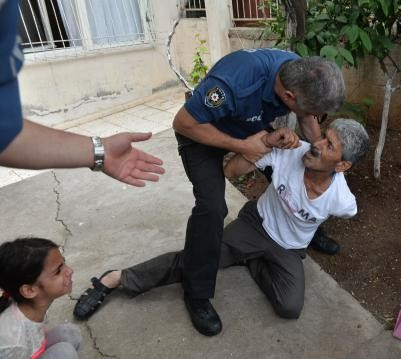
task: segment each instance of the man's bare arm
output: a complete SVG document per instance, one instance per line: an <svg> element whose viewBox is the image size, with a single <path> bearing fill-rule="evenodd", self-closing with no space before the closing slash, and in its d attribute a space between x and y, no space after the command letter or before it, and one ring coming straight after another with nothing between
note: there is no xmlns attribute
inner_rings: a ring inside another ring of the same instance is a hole
<svg viewBox="0 0 401 359"><path fill-rule="evenodd" d="M241 155L237 154L238 155L233 156L227 163L224 168L224 174L226 178L232 179L246 174L256 169L256 167L254 163L250 162L247 160Z"/></svg>
<svg viewBox="0 0 401 359"><path fill-rule="evenodd" d="M270 153L274 147L282 149L293 149L298 147L301 145L298 137L293 131L287 128L281 128L271 133L267 133L262 137L262 141L263 141L266 147L266 153ZM227 163L224 169L224 173L227 178L236 178L240 176L248 173L256 169L255 163L249 161L241 155L237 154L231 159Z"/></svg>
<svg viewBox="0 0 401 359"><path fill-rule="evenodd" d="M6 149L0 153L0 165L9 167L31 169L92 167L94 163L94 153L92 141L89 137L50 128L24 119L22 130L9 145ZM113 178L128 184L141 187L145 185L145 181L158 181L159 175L163 174L162 160L150 154L131 146L133 142L146 141L151 137L151 133L130 133L126 132L103 138L105 157L103 172Z"/></svg>
<svg viewBox="0 0 401 359"><path fill-rule="evenodd" d="M263 144L262 137L266 134L265 130L260 132L243 140L234 138L224 133L209 123L201 124L192 117L184 107L182 107L175 117L173 124L173 128L179 133L195 141L203 144L228 150L236 153L240 153L251 161L255 161L263 156L267 151L267 147Z"/></svg>

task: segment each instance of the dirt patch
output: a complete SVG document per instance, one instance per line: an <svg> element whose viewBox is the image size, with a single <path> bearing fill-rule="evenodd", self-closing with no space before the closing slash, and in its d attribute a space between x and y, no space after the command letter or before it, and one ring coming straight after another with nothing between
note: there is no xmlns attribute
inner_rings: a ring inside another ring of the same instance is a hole
<svg viewBox="0 0 401 359"><path fill-rule="evenodd" d="M379 131L373 127L368 129L371 139L371 146L368 158L347 173L347 181L352 191L356 196L358 205L358 214L353 218L348 220L333 218L329 219L324 225L326 232L341 244L341 250L339 254L332 256L321 254L309 249L308 254L345 289L353 295L361 304L390 329L394 327L396 317L400 309L401 299L401 131L388 131L386 142L381 161L381 179L377 180L373 178L373 157ZM257 171L232 182L248 199L257 199L269 184L262 173Z"/></svg>

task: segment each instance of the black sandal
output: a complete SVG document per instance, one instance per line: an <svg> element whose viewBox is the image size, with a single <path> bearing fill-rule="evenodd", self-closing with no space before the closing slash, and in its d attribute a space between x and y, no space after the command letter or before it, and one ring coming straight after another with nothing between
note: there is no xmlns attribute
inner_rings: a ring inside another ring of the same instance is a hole
<svg viewBox="0 0 401 359"><path fill-rule="evenodd" d="M80 297L74 309L73 313L75 318L79 320L85 320L89 318L99 307L103 302L106 296L110 294L115 288L110 288L101 283L101 279L105 276L111 272L116 270L109 270L102 274L99 278L93 277L91 281L93 285L93 288L88 288Z"/></svg>

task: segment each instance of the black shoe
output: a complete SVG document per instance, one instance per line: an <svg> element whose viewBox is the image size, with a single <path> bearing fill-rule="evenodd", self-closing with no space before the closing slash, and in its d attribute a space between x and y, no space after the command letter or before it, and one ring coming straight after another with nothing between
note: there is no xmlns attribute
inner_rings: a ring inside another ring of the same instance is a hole
<svg viewBox="0 0 401 359"><path fill-rule="evenodd" d="M324 229L318 228L310 244L310 247L315 250L326 254L333 255L339 252L340 248L340 245L335 241L331 238L327 236L323 230Z"/></svg>
<svg viewBox="0 0 401 359"><path fill-rule="evenodd" d="M93 277L91 280L93 287L86 290L80 297L74 308L73 313L74 317L79 320L87 320L98 309L103 302L107 295L108 295L116 288L109 288L101 283L101 279L108 274L115 270L109 270L102 274L99 278Z"/></svg>
<svg viewBox="0 0 401 359"><path fill-rule="evenodd" d="M196 329L202 334L206 336L212 336L216 335L220 333L222 329L222 323L217 313L208 299L193 299L186 295L184 295L184 299L186 307L190 315L193 324Z"/></svg>

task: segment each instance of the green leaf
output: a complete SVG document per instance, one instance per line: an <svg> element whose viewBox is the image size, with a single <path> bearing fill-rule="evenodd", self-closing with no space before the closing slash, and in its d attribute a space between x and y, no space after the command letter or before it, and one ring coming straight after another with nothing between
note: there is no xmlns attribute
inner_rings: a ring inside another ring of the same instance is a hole
<svg viewBox="0 0 401 359"><path fill-rule="evenodd" d="M327 7L327 8L329 11L333 11L334 9L334 5L333 1L326 1L325 3Z"/></svg>
<svg viewBox="0 0 401 359"><path fill-rule="evenodd" d="M339 16L337 16L336 19L338 22L343 23L348 23L348 20L345 16L341 15Z"/></svg>
<svg viewBox="0 0 401 359"><path fill-rule="evenodd" d="M360 10L359 7L355 6L353 6L351 12L350 16L349 17L349 22L351 23L355 23L357 20L360 14Z"/></svg>
<svg viewBox="0 0 401 359"><path fill-rule="evenodd" d="M320 56L325 57L326 57L329 59L334 60L336 56L338 53L338 49L333 46L329 45L325 45L327 46L322 47L320 51Z"/></svg>
<svg viewBox="0 0 401 359"><path fill-rule="evenodd" d="M364 46L369 53L372 51L372 43L369 37L369 36L364 30L360 29L359 30L359 36Z"/></svg>
<svg viewBox="0 0 401 359"><path fill-rule="evenodd" d="M389 5L387 0L379 0L384 14L386 16L388 16Z"/></svg>
<svg viewBox="0 0 401 359"><path fill-rule="evenodd" d="M380 39L382 40L381 42L383 46L386 50L390 50L389 51L393 49L394 45L389 38L384 38Z"/></svg>
<svg viewBox="0 0 401 359"><path fill-rule="evenodd" d="M330 18L327 14L323 13L315 17L315 21L329 20Z"/></svg>
<svg viewBox="0 0 401 359"><path fill-rule="evenodd" d="M296 47L297 49L297 51L301 57L305 57L308 56L308 49L306 45L302 43L297 43Z"/></svg>
<svg viewBox="0 0 401 359"><path fill-rule="evenodd" d="M357 25L353 25L348 29L347 29L345 33L347 36L351 44L355 42L360 34L360 29Z"/></svg>
<svg viewBox="0 0 401 359"><path fill-rule="evenodd" d="M358 6L360 7L364 5L365 4L369 4L369 0L358 0Z"/></svg>
<svg viewBox="0 0 401 359"><path fill-rule="evenodd" d="M319 43L323 45L324 43L325 45L325 42L322 36L318 35L317 34L316 38Z"/></svg>
<svg viewBox="0 0 401 359"><path fill-rule="evenodd" d="M338 54L335 59L336 64L341 68L343 64L343 57L339 54Z"/></svg>
<svg viewBox="0 0 401 359"><path fill-rule="evenodd" d="M348 34L347 33L349 30L350 32L351 26L347 25L346 25L342 27L340 31L340 35Z"/></svg>
<svg viewBox="0 0 401 359"><path fill-rule="evenodd" d="M310 31L305 35L305 39L309 40L311 39L316 35L315 32L311 31Z"/></svg>
<svg viewBox="0 0 401 359"><path fill-rule="evenodd" d="M350 51L349 51L344 48L339 48L339 52L346 60L346 61L352 65L354 65L354 60L352 55Z"/></svg>
<svg viewBox="0 0 401 359"><path fill-rule="evenodd" d="M370 108L371 107L373 106L374 102L371 98L367 97L364 97L361 101L363 104Z"/></svg>
<svg viewBox="0 0 401 359"><path fill-rule="evenodd" d="M315 32L316 33L320 32L326 25L326 22L324 21L320 21L318 22L314 22L311 27L311 30Z"/></svg>

